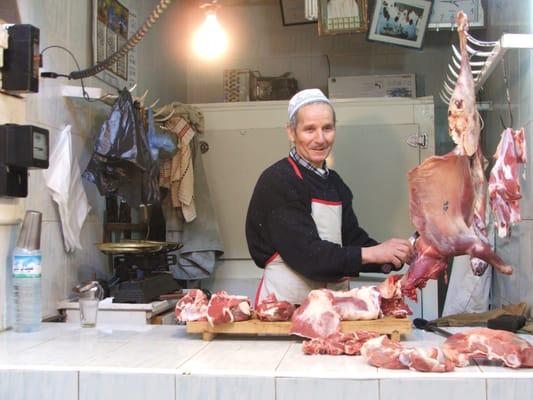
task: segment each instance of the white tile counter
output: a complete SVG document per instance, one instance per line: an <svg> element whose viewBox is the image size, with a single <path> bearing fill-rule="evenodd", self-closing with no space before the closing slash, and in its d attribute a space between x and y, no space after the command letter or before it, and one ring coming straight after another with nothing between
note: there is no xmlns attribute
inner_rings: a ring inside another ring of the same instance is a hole
<svg viewBox="0 0 533 400"><path fill-rule="evenodd" d="M490 365L472 366L444 374L382 369L367 365L360 356L307 356L302 353L300 341L290 338L254 338L218 336L211 342L202 341L198 335L187 335L183 326L146 325L142 326L111 325L90 329L83 329L71 324L54 324L48 323L40 332L21 334L10 331L0 333L0 399L109 400L124 398L129 400L146 399L180 400L187 399L322 400L330 398L401 399L418 399L445 400L466 398L470 400L533 399L533 369L516 370ZM414 345L430 346L441 343L445 338L425 332L416 331L405 340Z"/></svg>

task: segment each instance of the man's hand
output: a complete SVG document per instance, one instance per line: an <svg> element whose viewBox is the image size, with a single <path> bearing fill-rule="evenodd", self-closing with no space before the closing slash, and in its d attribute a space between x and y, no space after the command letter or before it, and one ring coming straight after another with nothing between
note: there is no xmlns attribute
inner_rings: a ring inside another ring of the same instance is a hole
<svg viewBox="0 0 533 400"><path fill-rule="evenodd" d="M411 243L407 240L395 238L392 238L378 245L371 247L366 247L362 248L362 260L363 264L367 264L371 263L380 264L390 263L394 265L396 269L400 269L402 266L409 258L413 249Z"/></svg>

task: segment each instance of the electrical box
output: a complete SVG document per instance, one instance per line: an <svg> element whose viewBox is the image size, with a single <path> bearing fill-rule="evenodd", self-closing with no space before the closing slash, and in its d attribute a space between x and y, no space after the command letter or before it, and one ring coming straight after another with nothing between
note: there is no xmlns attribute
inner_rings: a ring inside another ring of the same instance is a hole
<svg viewBox="0 0 533 400"><path fill-rule="evenodd" d="M31 25L25 24L16 24L7 27L8 37L8 48L4 50L3 66L1 70L2 74L2 89L9 91L22 93L27 92L38 92L40 55L39 48L39 39L40 33L39 29Z"/></svg>
<svg viewBox="0 0 533 400"><path fill-rule="evenodd" d="M28 168L39 168L46 169L49 165L49 132L45 129L30 125L26 125L6 124L7 125L0 125L0 196L22 197L26 197L28 192Z"/></svg>

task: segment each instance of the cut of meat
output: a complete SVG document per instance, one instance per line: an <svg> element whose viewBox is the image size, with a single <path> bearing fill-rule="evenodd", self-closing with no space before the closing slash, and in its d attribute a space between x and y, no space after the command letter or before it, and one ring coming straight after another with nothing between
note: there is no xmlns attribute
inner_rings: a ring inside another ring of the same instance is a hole
<svg viewBox="0 0 533 400"><path fill-rule="evenodd" d="M410 369L422 372L449 372L454 370L454 363L446 359L441 351L437 348L424 349L418 348L405 348L400 355L400 362Z"/></svg>
<svg viewBox="0 0 533 400"><path fill-rule="evenodd" d="M408 305L404 302L404 298L401 287L401 277L404 276L399 274L390 276L377 287L381 295L380 301L381 301L380 305L381 311L384 316L393 316L397 318L404 318L408 315L412 315L412 311Z"/></svg>
<svg viewBox="0 0 533 400"><path fill-rule="evenodd" d="M333 308L339 315L342 320L370 320L379 318L381 314L380 309L380 291L374 286L370 286L366 287L356 288L346 291L332 291L333 297Z"/></svg>
<svg viewBox="0 0 533 400"><path fill-rule="evenodd" d="M514 130L507 128L502 132L500 141L494 157L496 161L491 171L489 181L489 193L490 205L494 216L495 226L500 237L504 237L508 235L510 225L517 223L521 220L519 202L521 198L519 175L519 163L527 163L526 156L526 150L524 129Z"/></svg>
<svg viewBox="0 0 533 400"><path fill-rule="evenodd" d="M176 318L178 322L197 321L205 321L207 317L208 298L202 290L196 289L191 289L188 293L177 302L175 310Z"/></svg>
<svg viewBox="0 0 533 400"><path fill-rule="evenodd" d="M340 332L340 317L333 307L333 295L331 291L326 289L320 289L318 290L312 290L304 302L294 313L292 317L292 324L290 333L304 337L311 338L326 337L334 333Z"/></svg>
<svg viewBox="0 0 533 400"><path fill-rule="evenodd" d="M391 341L386 335L369 340L362 346L361 351L362 355L368 363L376 367L392 369L410 369L422 372L446 372L453 371L454 367L453 363L445 359L439 349L435 348L426 349L406 347L400 343Z"/></svg>
<svg viewBox="0 0 533 400"><path fill-rule="evenodd" d="M335 333L325 338L316 338L303 342L303 346L302 348L304 353L310 355L324 354L331 355L339 355L343 354L350 355L354 355L359 354L361 346L367 341L380 335L376 332L364 331L358 331L360 332L348 333Z"/></svg>
<svg viewBox="0 0 533 400"><path fill-rule="evenodd" d="M259 319L263 321L288 321L290 320L295 309L294 305L286 301L278 301L274 293L272 293L266 297L262 303L258 305L255 311L255 316Z"/></svg>
<svg viewBox="0 0 533 400"><path fill-rule="evenodd" d="M411 309L404 301L402 296L402 298L395 298L389 299L381 298L381 311L384 316L392 316L396 318L405 318L409 315L412 315L413 313Z"/></svg>
<svg viewBox="0 0 533 400"><path fill-rule="evenodd" d="M210 325L213 326L221 324L246 320L251 319L250 299L246 296L239 296L229 295L224 291L220 291L211 296L207 309L207 319Z"/></svg>
<svg viewBox="0 0 533 400"><path fill-rule="evenodd" d="M478 237L473 227L475 210L474 206L475 192L469 158L451 152L443 156L432 156L408 173L411 218L420 235L415 243L413 260L407 273L401 280L402 293L416 300L416 288L425 286L428 279L436 279L446 267L450 256L467 254L487 262L504 274L512 274L512 268L493 252L489 244Z"/></svg>
<svg viewBox="0 0 533 400"><path fill-rule="evenodd" d="M533 345L526 340L513 333L506 331L494 330L487 328L475 328L468 331L455 334L446 339L442 348L445 356L457 366L463 367L468 365L471 359L487 359L501 362L506 366L513 368L528 367L533 367Z"/></svg>
<svg viewBox="0 0 533 400"><path fill-rule="evenodd" d="M383 335L365 342L361 349L361 354L368 363L376 367L395 369L403 369L408 368L400 362L400 355L403 347L400 343L391 341L386 335Z"/></svg>

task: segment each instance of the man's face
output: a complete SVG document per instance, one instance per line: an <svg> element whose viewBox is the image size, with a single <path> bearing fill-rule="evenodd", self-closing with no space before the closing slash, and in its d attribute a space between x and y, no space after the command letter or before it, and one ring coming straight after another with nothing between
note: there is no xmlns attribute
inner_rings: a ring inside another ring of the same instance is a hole
<svg viewBox="0 0 533 400"><path fill-rule="evenodd" d="M331 151L335 137L335 126L333 114L331 107L327 104L321 103L315 103L301 107L297 112L297 125L295 130L290 125L287 129L289 140L295 143L296 152L302 157L309 161L317 168L322 168L325 160Z"/></svg>

